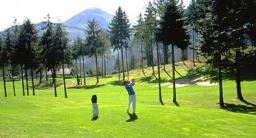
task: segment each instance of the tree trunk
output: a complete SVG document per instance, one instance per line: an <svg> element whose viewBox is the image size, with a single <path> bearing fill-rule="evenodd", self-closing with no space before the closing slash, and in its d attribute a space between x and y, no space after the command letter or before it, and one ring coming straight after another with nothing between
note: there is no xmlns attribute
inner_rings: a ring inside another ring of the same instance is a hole
<svg viewBox="0 0 256 138"><path fill-rule="evenodd" d="M140 49L141 53L141 66L143 75L146 77L144 69L144 61L143 57L144 59L143 54L143 44L141 39L141 51Z"/></svg>
<svg viewBox="0 0 256 138"><path fill-rule="evenodd" d="M164 63L164 68L163 69L166 74L171 78L173 77L168 73L168 72L166 68L166 65Z"/></svg>
<svg viewBox="0 0 256 138"><path fill-rule="evenodd" d="M82 76L82 58L80 56L80 77L79 81L80 79L80 84L83 85L81 80Z"/></svg>
<svg viewBox="0 0 256 138"><path fill-rule="evenodd" d="M25 74L26 84L27 92L27 96L29 96L29 89L28 80L27 67L25 65Z"/></svg>
<svg viewBox="0 0 256 138"><path fill-rule="evenodd" d="M11 64L11 72L12 76L11 74L12 79L13 91L14 96L16 96L15 85L15 81L13 77L14 72L13 71L13 66Z"/></svg>
<svg viewBox="0 0 256 138"><path fill-rule="evenodd" d="M150 53L150 62L152 69L152 75L156 78L157 78L155 74L154 63L153 49L153 47L151 44Z"/></svg>
<svg viewBox="0 0 256 138"><path fill-rule="evenodd" d="M45 72L46 78L46 84L48 81L48 72L47 68Z"/></svg>
<svg viewBox="0 0 256 138"><path fill-rule="evenodd" d="M164 105L163 101L162 100L161 85L161 80L160 67L160 59L159 55L160 57L159 52L159 46L157 42L156 46L157 44L157 57L158 71L158 77L159 91L159 100L162 106L163 105Z"/></svg>
<svg viewBox="0 0 256 138"><path fill-rule="evenodd" d="M55 67L53 67L52 76L53 80L54 90L55 97L57 97L57 93L56 84L56 72Z"/></svg>
<svg viewBox="0 0 256 138"><path fill-rule="evenodd" d="M193 65L196 66L195 63L195 33L194 32L195 30L193 26L192 33L192 42L193 40L192 44L193 56Z"/></svg>
<svg viewBox="0 0 256 138"><path fill-rule="evenodd" d="M24 84L23 71L24 73L22 65L20 65L21 71L22 84L23 96L25 96L25 91Z"/></svg>
<svg viewBox="0 0 256 138"><path fill-rule="evenodd" d="M103 51L101 57L102 59L101 64L102 62L101 69L101 76L103 79L104 75L104 62Z"/></svg>
<svg viewBox="0 0 256 138"><path fill-rule="evenodd" d="M104 76L106 76L106 56L104 54Z"/></svg>
<svg viewBox="0 0 256 138"><path fill-rule="evenodd" d="M129 50L130 58L130 62L129 66L130 70L133 69L135 69L135 62L134 58L135 60L133 52L132 47L129 48L130 52Z"/></svg>
<svg viewBox="0 0 256 138"><path fill-rule="evenodd" d="M156 79L157 78L155 74L155 72L154 65L152 65L151 69L152 67L152 77L153 75Z"/></svg>
<svg viewBox="0 0 256 138"><path fill-rule="evenodd" d="M6 84L5 74L4 63L2 63L2 73L3 77L4 89L4 93L5 97L7 97Z"/></svg>
<svg viewBox="0 0 256 138"><path fill-rule="evenodd" d="M166 74L171 78L173 77L168 73L168 72L166 68L166 64L170 63L169 62L168 58L168 54L169 50L168 45L163 45L164 61L164 65L163 69Z"/></svg>
<svg viewBox="0 0 256 138"><path fill-rule="evenodd" d="M85 55L84 57L85 53L82 58L83 60L83 81L85 86L86 84L86 74L85 71L86 73L85 68Z"/></svg>
<svg viewBox="0 0 256 138"><path fill-rule="evenodd" d="M126 60L126 65L127 77L129 81L129 68L128 59L127 52L127 48L125 48L125 52Z"/></svg>
<svg viewBox="0 0 256 138"><path fill-rule="evenodd" d="M150 55L149 52L150 54L149 50L150 52L149 47L146 47L146 55L147 63L147 67L150 67Z"/></svg>
<svg viewBox="0 0 256 138"><path fill-rule="evenodd" d="M176 98L176 89L175 74L175 60L174 49L174 45L172 45L172 76L173 90L173 104L174 102L177 106L178 104Z"/></svg>
<svg viewBox="0 0 256 138"><path fill-rule="evenodd" d="M39 74L39 84L41 84L42 83L43 73L42 74L42 69L40 69Z"/></svg>
<svg viewBox="0 0 256 138"><path fill-rule="evenodd" d="M63 74L63 78L64 90L65 98L67 98L66 84L65 77L64 63L62 63L62 74L63 72L62 76Z"/></svg>
<svg viewBox="0 0 256 138"><path fill-rule="evenodd" d="M169 63L168 58L168 54L169 50L168 45L163 45L163 49L164 61L164 65Z"/></svg>
<svg viewBox="0 0 256 138"><path fill-rule="evenodd" d="M120 62L120 58L119 54L120 55L118 50L118 65L119 77L119 82L121 79L121 75Z"/></svg>
<svg viewBox="0 0 256 138"><path fill-rule="evenodd" d="M237 94L237 98L242 101L244 101L241 90L241 71L240 67L241 68L240 66L241 52L240 50L236 50L236 84Z"/></svg>
<svg viewBox="0 0 256 138"><path fill-rule="evenodd" d="M33 69L31 67L31 78L32 84L33 96L35 96L35 91L34 84L34 80Z"/></svg>
<svg viewBox="0 0 256 138"><path fill-rule="evenodd" d="M99 78L98 69L98 59L96 51L95 53L95 57L96 71L96 77L97 81L96 82L96 86L99 82Z"/></svg>
<svg viewBox="0 0 256 138"><path fill-rule="evenodd" d="M77 85L80 85L79 75L78 74L78 67L77 58L75 59L76 65L75 64L76 68L76 73Z"/></svg>
<svg viewBox="0 0 256 138"><path fill-rule="evenodd" d="M220 108L224 108L225 107L223 98L223 94L222 79L222 66L221 68L222 64L221 59L221 54L219 53L218 57L219 63L218 68L218 72L219 86L219 100Z"/></svg>
<svg viewBox="0 0 256 138"><path fill-rule="evenodd" d="M125 71L124 66L124 60L123 51L123 47L121 45L121 53L122 67L122 71L123 77L123 81L125 81L125 74L124 69Z"/></svg>

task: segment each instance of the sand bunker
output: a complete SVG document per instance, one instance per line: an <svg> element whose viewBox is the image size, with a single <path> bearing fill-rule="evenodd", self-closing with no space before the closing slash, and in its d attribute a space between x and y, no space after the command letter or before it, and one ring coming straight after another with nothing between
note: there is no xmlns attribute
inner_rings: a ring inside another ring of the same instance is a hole
<svg viewBox="0 0 256 138"><path fill-rule="evenodd" d="M189 78L185 78L177 79L176 82L176 87L184 87L190 85L206 86L214 86L218 84L216 82L212 82L203 77L187 77ZM164 83L160 85L163 86L168 86L170 88L174 87L173 86L172 82L170 83Z"/></svg>

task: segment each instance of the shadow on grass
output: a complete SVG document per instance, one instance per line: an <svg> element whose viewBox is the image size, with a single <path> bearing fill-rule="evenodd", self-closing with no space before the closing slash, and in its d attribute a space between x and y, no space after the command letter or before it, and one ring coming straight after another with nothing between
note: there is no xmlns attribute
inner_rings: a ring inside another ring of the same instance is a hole
<svg viewBox="0 0 256 138"><path fill-rule="evenodd" d="M113 81L109 82L109 84L117 86L124 86L123 81L119 80L121 81L118 80L117 81Z"/></svg>
<svg viewBox="0 0 256 138"><path fill-rule="evenodd" d="M106 85L107 84L103 84L99 85L93 85L81 86L77 86L66 88L69 89L92 89L102 87Z"/></svg>
<svg viewBox="0 0 256 138"><path fill-rule="evenodd" d="M155 79L154 76L148 76L146 77L140 78L139 81L143 82L154 83L158 83L158 79ZM169 81L171 80L165 79L161 79L161 83L171 82Z"/></svg>
<svg viewBox="0 0 256 138"><path fill-rule="evenodd" d="M218 79L218 70L209 66L207 67L200 67L189 69L187 75L186 75L187 77L192 76L203 76L210 80L215 81L219 80ZM224 69L222 70L223 78L224 79L231 80L235 80L235 74L234 69L231 69L227 68L229 69ZM242 80L250 81L254 81L256 79L255 77L255 73L254 73L243 71L241 75L241 80L244 81Z"/></svg>
<svg viewBox="0 0 256 138"><path fill-rule="evenodd" d="M178 102L176 101L172 102L178 107L180 106Z"/></svg>
<svg viewBox="0 0 256 138"><path fill-rule="evenodd" d="M44 82L42 83L39 84L39 83L35 85L34 86L35 89L40 89L38 90L42 89L41 90L50 88L54 87L52 82L46 82L48 83ZM56 87L58 87L64 84L60 82L57 82L56 85ZM31 87L32 89L32 86L28 86Z"/></svg>
<svg viewBox="0 0 256 138"><path fill-rule="evenodd" d="M243 99L244 100L240 100L243 102L248 105L250 105L254 107L256 107L256 105Z"/></svg>
<svg viewBox="0 0 256 138"><path fill-rule="evenodd" d="M225 106L225 110L232 111L232 112L236 112L248 114L256 115L256 107L252 107L252 106L237 104L239 105L226 103Z"/></svg>

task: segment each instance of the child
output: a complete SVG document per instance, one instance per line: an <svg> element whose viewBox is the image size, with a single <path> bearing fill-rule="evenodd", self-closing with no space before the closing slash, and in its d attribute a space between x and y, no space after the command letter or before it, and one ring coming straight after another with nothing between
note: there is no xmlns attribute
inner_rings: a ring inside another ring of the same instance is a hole
<svg viewBox="0 0 256 138"><path fill-rule="evenodd" d="M92 105L92 112L93 118L92 116L92 121L95 120L99 119L98 118L98 113L99 115L98 109L97 100L97 96L94 94L93 94L91 99Z"/></svg>
<svg viewBox="0 0 256 138"><path fill-rule="evenodd" d="M129 96L129 99L127 112L130 117L130 118L129 122L130 121L134 120L138 118L135 111L136 111L136 98L135 91L134 91L132 86L136 83L135 82L134 80L130 81L124 81L124 84ZM132 105L133 110L133 114L131 114L129 113L130 105Z"/></svg>

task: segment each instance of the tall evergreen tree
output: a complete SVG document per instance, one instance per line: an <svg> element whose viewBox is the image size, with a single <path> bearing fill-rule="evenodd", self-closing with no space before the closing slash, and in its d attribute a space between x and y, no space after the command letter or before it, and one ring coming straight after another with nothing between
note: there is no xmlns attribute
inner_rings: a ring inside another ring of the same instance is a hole
<svg viewBox="0 0 256 138"><path fill-rule="evenodd" d="M68 38L67 40L66 34L63 29L62 26L63 25L59 23L58 25L57 23L57 28L55 32L53 44L56 49L59 49L56 51L56 55L55 55L57 60L56 61L57 64L61 64L62 70L63 79L64 89L65 98L67 98L67 94L66 85L65 75L64 64L68 64L70 58L69 57L70 54L67 46Z"/></svg>
<svg viewBox="0 0 256 138"><path fill-rule="evenodd" d="M223 58L223 54L227 49L226 50L227 43L223 43L226 38L227 40L227 34L225 31L225 25L221 23L221 19L223 16L221 17L220 14L225 15L222 13L220 13L224 10L218 9L222 6L221 5L218 0L217 2L216 0L207 8L212 9L212 12L210 12L205 16L204 21L200 29L202 36L203 40L202 41L202 45L201 49L204 54L205 55L206 55L214 67L218 69L219 90L219 103L221 108L224 108L223 88L222 83L223 77L222 72L223 64L222 60Z"/></svg>
<svg viewBox="0 0 256 138"><path fill-rule="evenodd" d="M47 64L47 60L46 49L47 48L51 47L53 44L53 38L54 32L52 22L50 21L50 17L48 13L47 18L47 24L45 28L45 31L42 36L40 40L40 41L39 45L41 50L40 51L40 55L39 53L40 57L41 65L41 70L45 70L45 74L46 84L48 80L48 76L47 72L49 71L46 65Z"/></svg>
<svg viewBox="0 0 256 138"><path fill-rule="evenodd" d="M5 66L7 59L8 61L7 54L7 50L5 46L3 46L2 40L0 37L0 59L2 70L3 83L4 87L4 96L7 97L6 85L5 72Z"/></svg>
<svg viewBox="0 0 256 138"><path fill-rule="evenodd" d="M50 22L48 22L47 30L43 36L44 39L42 39L43 41L42 40L44 47L42 54L45 62L45 66L47 70L51 70L52 74L53 83L54 89L54 94L56 98L57 96L56 81L57 73L56 75L56 70L62 65L63 61L63 50L61 49L62 47L58 44L57 43L59 42L59 38L63 36L59 36L60 32L59 34L60 29L58 32L53 30Z"/></svg>
<svg viewBox="0 0 256 138"><path fill-rule="evenodd" d="M48 20L47 21L46 31L44 32L42 37L41 38L40 44L42 48L41 54L41 60L46 70L45 69L46 81L47 81L48 74L47 73L50 69L52 73L53 83L52 81L54 88L54 94L56 98L57 96L56 86L55 77L56 77L55 70L58 64L57 63L55 58L55 54L58 52L56 51L61 49L56 49L53 44L54 40L54 31L52 23L50 22L50 18L48 14L47 16Z"/></svg>
<svg viewBox="0 0 256 138"><path fill-rule="evenodd" d="M75 64L76 68L76 73L77 85L80 85L80 76L81 78L78 68L79 64L78 66L78 60L81 54L82 48L83 44L84 45L81 38L79 36L74 42L73 51L72 49L73 53L73 57L75 61L76 65Z"/></svg>
<svg viewBox="0 0 256 138"><path fill-rule="evenodd" d="M196 0L192 0L188 8L187 9L187 13L188 21L190 25L192 34L192 43L193 59L193 63L195 67L195 48L196 50L195 45L195 33L197 30L196 25L196 21L197 23L198 17L196 11Z"/></svg>
<svg viewBox="0 0 256 138"><path fill-rule="evenodd" d="M120 50L121 52L121 61L122 65L123 81L125 80L124 65L124 49L128 42L130 35L130 31L129 29L130 27L128 18L125 12L126 11L123 11L121 7L118 7L118 9L115 14L115 15L112 20L110 25L110 29L111 43L114 48L114 50Z"/></svg>
<svg viewBox="0 0 256 138"><path fill-rule="evenodd" d="M144 51L143 52L144 46L143 47L144 42L144 36L145 38L144 34L145 35L144 31L145 33L144 27L145 29L145 23L142 15L140 12L139 19L137 21L137 25L134 26L135 33L134 33L135 35L134 36L136 40L136 41L140 42L140 46L141 60L141 69L144 76L147 76L145 75L144 66L144 53L143 55Z"/></svg>
<svg viewBox="0 0 256 138"><path fill-rule="evenodd" d="M17 24L17 19L14 20L14 26L13 37L12 44L13 42L11 55L10 60L11 58L11 72L12 80L13 88L14 96L16 96L15 86L15 82L14 75L15 77L18 73L17 70L18 72L17 66L18 68L18 64L15 64L15 58L14 60L15 55L14 57L16 50L16 48L15 50L17 43L18 45L19 28Z"/></svg>
<svg viewBox="0 0 256 138"><path fill-rule="evenodd" d="M154 56L153 51L154 51L153 47L155 38L153 37L155 36L154 34L156 30L157 23L156 22L156 13L155 8L154 8L152 3L150 1L146 9L145 16L145 38L144 36L146 48L147 64L152 67L152 74L155 78L156 77L154 67Z"/></svg>
<svg viewBox="0 0 256 138"><path fill-rule="evenodd" d="M13 66L14 68L13 59L14 61L13 57L15 50L14 52L15 43L14 36L11 35L10 29L7 29L5 43L6 50L7 56L7 60L6 62L7 66L8 69L9 65L11 69L9 70L11 70L10 75L11 73L10 78L12 80L13 86L13 92L14 96L16 96L15 87L13 76L14 75L13 72Z"/></svg>
<svg viewBox="0 0 256 138"><path fill-rule="evenodd" d="M103 46L102 42L99 37L100 31L101 33L101 28L98 22L94 19L90 21L89 21L87 25L86 31L87 35L86 42L87 48L89 55L90 56L94 56L95 58L96 74L96 80L97 78L96 84L100 83L99 82L99 76L98 59L98 53L99 48Z"/></svg>
<svg viewBox="0 0 256 138"><path fill-rule="evenodd" d="M158 17L159 16L162 17L166 11L166 7L170 1L171 0L155 0L154 2L154 6ZM166 68L166 64L169 64L169 55L170 57L169 50L169 44L167 44L163 43L163 49L162 47L163 57L163 61L164 67L163 69L166 74L171 78L171 77Z"/></svg>
<svg viewBox="0 0 256 138"><path fill-rule="evenodd" d="M27 91L27 95L29 95L28 77L28 72L27 74L28 69L33 70L32 67L34 66L35 60L35 52L34 50L35 44L37 40L37 34L36 30L34 26L30 21L28 18L27 20L25 20L21 27L20 34L18 39L17 52L16 54L20 60L21 65L24 65L25 69L25 74ZM33 91L33 95L35 95L33 83L32 85Z"/></svg>
<svg viewBox="0 0 256 138"><path fill-rule="evenodd" d="M157 39L162 42L164 43L171 44L172 46L172 73L173 81L172 79L173 87L173 104L174 102L177 106L178 104L176 99L176 95L175 76L175 67L174 50L174 46L176 46L180 48L180 49L184 49L188 46L189 42L189 35L188 35L186 30L183 16L182 9L179 8L177 4L178 4L176 0L171 0L166 7L166 11L164 15L161 19L160 24L160 29L158 35L159 35Z"/></svg>

